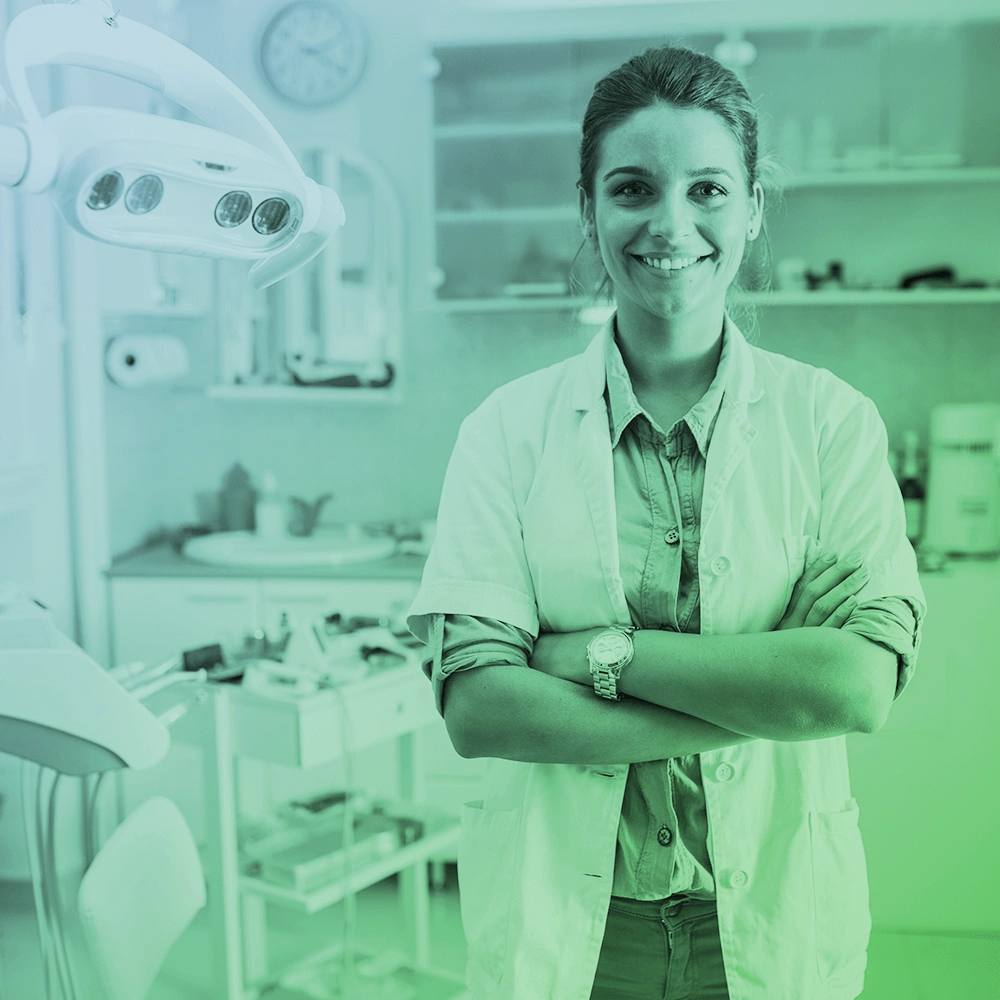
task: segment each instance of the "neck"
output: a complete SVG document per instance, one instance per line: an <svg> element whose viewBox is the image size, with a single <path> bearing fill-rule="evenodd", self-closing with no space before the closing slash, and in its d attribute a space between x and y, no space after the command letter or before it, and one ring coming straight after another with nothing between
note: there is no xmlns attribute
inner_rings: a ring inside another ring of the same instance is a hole
<svg viewBox="0 0 1000 1000"><path fill-rule="evenodd" d="M618 305L615 323L616 340L635 391L658 389L686 395L703 395L715 377L723 345L724 304L720 304L710 309L703 309L681 316L664 318L635 307L626 301Z"/></svg>

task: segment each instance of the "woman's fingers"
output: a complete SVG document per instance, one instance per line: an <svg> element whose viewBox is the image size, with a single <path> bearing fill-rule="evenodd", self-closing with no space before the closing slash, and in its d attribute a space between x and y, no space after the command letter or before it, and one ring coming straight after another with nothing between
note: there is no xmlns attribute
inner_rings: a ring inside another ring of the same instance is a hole
<svg viewBox="0 0 1000 1000"><path fill-rule="evenodd" d="M824 625L844 604L846 600L856 594L868 581L869 573L866 567L843 566L839 564L834 568L838 571L827 579L825 575L816 581L820 588L820 592L813 602L812 608L806 618L806 625Z"/></svg>

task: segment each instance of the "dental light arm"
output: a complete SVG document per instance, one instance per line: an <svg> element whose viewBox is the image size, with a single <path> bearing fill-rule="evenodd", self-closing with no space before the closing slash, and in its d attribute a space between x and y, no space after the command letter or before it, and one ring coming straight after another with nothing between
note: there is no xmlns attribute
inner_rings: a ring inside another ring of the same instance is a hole
<svg viewBox="0 0 1000 1000"><path fill-rule="evenodd" d="M0 126L0 183L33 193L48 192L65 221L84 235L110 243L149 250L255 260L249 274L251 286L263 289L317 256L345 220L338 194L308 178L285 143L256 106L216 68L176 41L140 23L109 14L110 8L99 0L82 0L74 4L47 4L26 9L11 22L5 38L4 54L13 100L25 119L14 127ZM206 125L120 109L71 106L41 118L28 86L26 68L46 64L64 64L105 71L148 86L196 114Z"/></svg>

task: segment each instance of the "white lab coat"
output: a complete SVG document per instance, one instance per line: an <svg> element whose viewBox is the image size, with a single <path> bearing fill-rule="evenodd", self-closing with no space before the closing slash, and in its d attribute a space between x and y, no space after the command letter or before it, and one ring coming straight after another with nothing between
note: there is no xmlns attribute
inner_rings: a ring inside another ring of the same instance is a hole
<svg viewBox="0 0 1000 1000"><path fill-rule="evenodd" d="M408 622L424 638L432 612L494 617L526 630L574 631L630 619L619 570L610 437L605 402L605 338L613 334L610 320L582 354L502 386L463 422L445 478L434 543ZM858 597L906 596L917 608L918 627L926 609L897 484L887 462L887 432L873 402L832 373L750 345L727 316L736 356L707 459L699 560L702 634L732 634L771 631L783 614L812 540L841 555L861 550L871 577ZM850 793L845 737L800 742L758 740L700 754L722 947L731 1000L853 1000L862 990L870 925L867 877L856 802ZM588 1000L592 988L611 894L618 825L628 765L528 763L490 759L481 800L464 805L458 867L462 916L468 947L467 984L476 1000Z"/></svg>

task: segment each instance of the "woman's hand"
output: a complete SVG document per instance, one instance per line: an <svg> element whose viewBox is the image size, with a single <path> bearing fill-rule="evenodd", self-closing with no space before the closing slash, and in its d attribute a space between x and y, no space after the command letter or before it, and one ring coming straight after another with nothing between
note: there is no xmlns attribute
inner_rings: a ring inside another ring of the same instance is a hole
<svg viewBox="0 0 1000 1000"><path fill-rule="evenodd" d="M590 673L586 647L595 636L606 629L600 627L581 631L562 633L552 632L540 633L535 642L529 664L532 668L562 679L589 686L593 683Z"/></svg>
<svg viewBox="0 0 1000 1000"><path fill-rule="evenodd" d="M819 556L807 565L794 587L785 613L774 630L779 630L815 626L841 627L847 620L857 603L854 596L868 581L868 571L863 564L859 566L851 565L845 560L839 561L834 553L824 556Z"/></svg>

